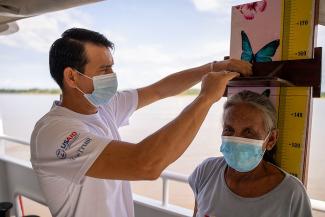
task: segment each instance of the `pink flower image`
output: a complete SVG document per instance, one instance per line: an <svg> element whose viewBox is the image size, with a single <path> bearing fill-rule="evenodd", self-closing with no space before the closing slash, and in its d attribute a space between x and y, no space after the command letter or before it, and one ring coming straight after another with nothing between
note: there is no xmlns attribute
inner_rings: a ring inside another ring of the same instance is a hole
<svg viewBox="0 0 325 217"><path fill-rule="evenodd" d="M235 8L239 10L246 20L250 20L254 19L256 14L259 12L261 13L265 11L267 4L267 0L263 0L261 1L256 2L240 5L236 6Z"/></svg>
<svg viewBox="0 0 325 217"><path fill-rule="evenodd" d="M257 2L255 8L256 10L260 12L264 12L266 8L267 4L267 0L262 0L264 1Z"/></svg>

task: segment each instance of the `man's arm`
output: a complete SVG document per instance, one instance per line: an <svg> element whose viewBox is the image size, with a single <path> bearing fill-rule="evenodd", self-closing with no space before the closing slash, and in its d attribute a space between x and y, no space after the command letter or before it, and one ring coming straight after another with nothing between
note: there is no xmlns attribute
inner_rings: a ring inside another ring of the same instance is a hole
<svg viewBox="0 0 325 217"><path fill-rule="evenodd" d="M186 107L178 117L156 132L146 138L137 144L132 144L120 141L114 141L110 142L85 175L93 177L105 179L140 180L150 180L158 178L162 171L170 164L180 157L191 143L196 135L212 104L220 99L224 92L227 82L240 74L233 72L226 73L224 72L213 72L206 75L203 80L200 94L190 105Z"/></svg>
<svg viewBox="0 0 325 217"><path fill-rule="evenodd" d="M138 89L138 95L139 97L137 110L156 101L161 99L179 94L200 82L203 76L212 71L221 71L225 70L230 71L235 71L240 73L245 76L251 75L252 71L252 67L250 63L238 60L232 59L206 64L201 66L185 70L172 74L153 84L142 88Z"/></svg>

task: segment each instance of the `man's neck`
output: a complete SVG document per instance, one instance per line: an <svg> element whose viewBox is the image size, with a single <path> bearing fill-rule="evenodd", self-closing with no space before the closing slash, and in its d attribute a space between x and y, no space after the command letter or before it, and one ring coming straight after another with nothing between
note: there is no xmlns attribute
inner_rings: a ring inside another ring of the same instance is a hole
<svg viewBox="0 0 325 217"><path fill-rule="evenodd" d="M97 113L97 108L90 104L88 101L81 93L72 91L72 93L66 92L62 94L61 106L69 109L75 112L82 114L88 115Z"/></svg>

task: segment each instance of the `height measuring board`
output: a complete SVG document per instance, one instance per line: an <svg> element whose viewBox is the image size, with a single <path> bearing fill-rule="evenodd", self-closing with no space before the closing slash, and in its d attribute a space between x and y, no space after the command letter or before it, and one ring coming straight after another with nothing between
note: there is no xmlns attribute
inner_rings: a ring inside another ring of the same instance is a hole
<svg viewBox="0 0 325 217"><path fill-rule="evenodd" d="M301 180L302 180L305 185L307 181L309 146L311 122L312 100L312 87L280 87L278 100L278 126L280 133L277 145L277 149L275 159L277 163L280 167Z"/></svg>
<svg viewBox="0 0 325 217"><path fill-rule="evenodd" d="M255 2L234 6L232 7L231 30L230 58L240 59L251 62L264 62L288 60L313 59L315 33L318 15L317 16L319 0L261 0Z"/></svg>
<svg viewBox="0 0 325 217"><path fill-rule="evenodd" d="M276 147L274 159L277 165L289 173L297 177L307 186L307 177L312 105L312 87L294 87L292 83L299 84L299 80L307 80L303 86L313 86L312 79L306 78L310 75L315 77L315 73L320 73L320 63L314 57L315 28L317 23L319 0L261 0L256 2L239 5L232 7L230 58L241 59L255 64L255 74L258 65L259 72L268 70L273 63L275 69L282 65L279 74L271 72L263 74L264 78L256 75L255 77L246 79L237 79L237 81L230 81L228 87L228 96L246 89L255 92L261 93L268 89L271 91L270 99L277 110L277 126L279 130L279 136ZM292 67L292 63L303 67L303 72L296 67ZM305 59L316 60L311 64ZM282 78L290 80L286 83ZM268 61L268 65L263 63ZM274 77L282 75L280 78ZM261 68L264 64L265 68ZM276 63L272 62L280 61Z"/></svg>
<svg viewBox="0 0 325 217"><path fill-rule="evenodd" d="M283 28L281 33L282 41L282 60L288 60L307 59L313 57L314 44L315 24L316 24L315 20L316 4L318 0L282 0L282 20Z"/></svg>

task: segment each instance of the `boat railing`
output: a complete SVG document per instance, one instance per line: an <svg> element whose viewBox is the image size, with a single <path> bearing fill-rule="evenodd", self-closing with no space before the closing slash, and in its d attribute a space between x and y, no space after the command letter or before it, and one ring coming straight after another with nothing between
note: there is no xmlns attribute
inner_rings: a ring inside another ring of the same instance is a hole
<svg viewBox="0 0 325 217"><path fill-rule="evenodd" d="M156 200L154 200L138 195L134 194L135 203L137 203L148 208L160 209L162 211L168 212L172 210L174 213L176 209L179 217L183 217L190 216L192 212L188 209L173 205L169 203L169 185L170 181L174 181L182 183L187 184L187 176L177 173L169 171L164 171L160 177L162 180L162 199L158 204ZM4 151L4 147L3 141L7 141L19 144L25 145L29 145L29 143L9 136L5 135L1 132L2 128L1 121L0 122L0 160L4 160L10 162L15 164L13 165L19 165L31 169L31 165L30 162L22 162L22 160L7 156ZM41 192L35 192L24 191L20 192L14 192L14 198L16 199L17 195L23 195L40 203L46 205ZM312 209L321 212L325 212L325 201L313 199L311 200ZM7 183L8 185L13 184L11 183ZM18 210L16 207L16 213ZM2 193L1 190L0 188L0 193ZM2 169L0 166L0 170Z"/></svg>

